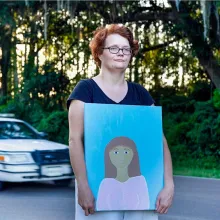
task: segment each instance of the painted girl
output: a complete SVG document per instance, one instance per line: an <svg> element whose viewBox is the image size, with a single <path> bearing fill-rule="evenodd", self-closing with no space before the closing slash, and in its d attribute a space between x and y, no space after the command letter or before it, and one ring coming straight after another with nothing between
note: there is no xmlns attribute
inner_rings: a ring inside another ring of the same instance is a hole
<svg viewBox="0 0 220 220"><path fill-rule="evenodd" d="M145 210L149 209L150 205L147 183L143 175L141 175L140 170L138 153L134 141L126 137L116 137L109 142L105 150L105 177L102 181L99 187L98 195L96 205L96 209L100 211L101 210Z"/></svg>

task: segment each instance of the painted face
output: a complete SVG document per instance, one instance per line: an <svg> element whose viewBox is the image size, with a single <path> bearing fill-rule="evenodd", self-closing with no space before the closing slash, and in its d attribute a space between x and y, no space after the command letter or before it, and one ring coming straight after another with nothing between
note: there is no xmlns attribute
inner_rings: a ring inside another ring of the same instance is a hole
<svg viewBox="0 0 220 220"><path fill-rule="evenodd" d="M98 57L101 61L101 66L102 68L106 68L110 70L115 69L119 69L123 71L127 68L128 65L131 58L131 54L124 55L122 50L115 54L110 52L109 49L104 49L102 54ZM114 52L116 47L116 52L117 50L117 48L123 49L123 48L128 50L131 49L129 43L127 39L118 34L111 34L106 38L104 48L108 48L110 47L115 49L111 50Z"/></svg>
<svg viewBox="0 0 220 220"><path fill-rule="evenodd" d="M114 147L109 153L110 159L113 165L117 168L124 168L128 167L132 160L133 156L134 155L133 150L128 147L122 146L116 146L118 147Z"/></svg>

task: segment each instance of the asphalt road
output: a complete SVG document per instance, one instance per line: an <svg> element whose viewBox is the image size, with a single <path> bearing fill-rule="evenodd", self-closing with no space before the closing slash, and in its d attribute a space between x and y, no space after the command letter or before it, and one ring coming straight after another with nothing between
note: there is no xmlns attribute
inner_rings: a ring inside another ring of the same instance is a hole
<svg viewBox="0 0 220 220"><path fill-rule="evenodd" d="M170 209L167 215L163 215L159 220L220 220L220 180L210 179L193 178L185 177L175 177L175 195L172 207Z"/></svg>
<svg viewBox="0 0 220 220"><path fill-rule="evenodd" d="M74 220L74 188L58 187L50 183L26 183L24 184L10 184L6 190L0 193L0 220ZM175 177L175 195L173 205L168 214L159 217L160 220L220 220L220 180L182 177Z"/></svg>

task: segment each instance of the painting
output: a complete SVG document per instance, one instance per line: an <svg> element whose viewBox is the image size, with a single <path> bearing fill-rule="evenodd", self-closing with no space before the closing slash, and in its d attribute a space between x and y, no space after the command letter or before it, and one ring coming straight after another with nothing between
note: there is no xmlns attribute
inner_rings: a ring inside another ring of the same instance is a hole
<svg viewBox="0 0 220 220"><path fill-rule="evenodd" d="M89 184L95 198L95 207L96 211L129 210L155 210L156 206L156 199L159 192L163 187L163 177L164 173L163 156L162 108L161 107L151 106L109 105L101 104L85 104L84 115L84 134L85 158L87 173Z"/></svg>

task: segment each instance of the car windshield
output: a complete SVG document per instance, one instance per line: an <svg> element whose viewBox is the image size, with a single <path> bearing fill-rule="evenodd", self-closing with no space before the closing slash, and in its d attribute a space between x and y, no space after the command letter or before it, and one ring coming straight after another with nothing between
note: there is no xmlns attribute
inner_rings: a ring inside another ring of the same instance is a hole
<svg viewBox="0 0 220 220"><path fill-rule="evenodd" d="M0 139L34 139L38 138L37 134L28 126L24 123L20 122L16 122L0 121Z"/></svg>

